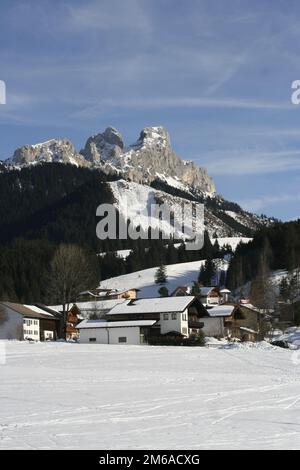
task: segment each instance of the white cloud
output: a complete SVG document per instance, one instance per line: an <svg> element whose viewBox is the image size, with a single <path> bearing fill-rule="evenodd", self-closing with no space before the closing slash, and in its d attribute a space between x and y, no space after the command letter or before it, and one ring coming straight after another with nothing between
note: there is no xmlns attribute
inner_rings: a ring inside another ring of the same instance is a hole
<svg viewBox="0 0 300 470"><path fill-rule="evenodd" d="M146 16L145 3L141 0L128 0L120 2L119 0L101 0L101 2L97 1L87 2L79 6L72 5L68 5L68 16L66 24L66 28L73 32L76 31L89 32L93 30L102 31L123 30L124 28L130 30L138 30L147 33L151 31L151 27L148 14Z"/></svg>
<svg viewBox="0 0 300 470"><path fill-rule="evenodd" d="M296 170L300 170L300 150L286 150L262 152L252 149L254 150L241 151L239 152L235 151L230 153L226 151L226 154L216 153L212 155L205 161L203 163L211 173L213 175L250 175L272 173L276 173Z"/></svg>
<svg viewBox="0 0 300 470"><path fill-rule="evenodd" d="M254 100L239 98L222 98L196 97L153 97L153 98L145 96L140 98L124 99L116 97L112 99L99 99L98 104L87 106L76 113L77 117L92 118L97 117L98 113L102 113L104 108L107 110L111 108L120 109L124 108L135 109L152 109L175 108L220 108L239 109L284 110L288 111L293 110L292 106L288 103L280 102L273 102Z"/></svg>
<svg viewBox="0 0 300 470"><path fill-rule="evenodd" d="M300 194L290 194L282 193L277 195L271 194L273 195L264 195L260 197L251 199L241 200L239 201L242 207L247 210L256 212L261 210L266 207L271 206L275 204L283 204L291 202L295 202L300 201Z"/></svg>

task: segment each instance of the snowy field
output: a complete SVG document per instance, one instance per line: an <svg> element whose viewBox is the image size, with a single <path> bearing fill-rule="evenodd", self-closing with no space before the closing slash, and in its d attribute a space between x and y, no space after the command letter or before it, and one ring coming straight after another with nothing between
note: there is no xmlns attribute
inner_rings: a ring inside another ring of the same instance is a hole
<svg viewBox="0 0 300 470"><path fill-rule="evenodd" d="M206 449L251 448L300 449L300 359L296 352L267 346L242 346L231 349L199 348L87 345L59 343L30 344L14 342L6 343L7 362L0 366L1 379L0 386L1 403L0 412L0 449Z"/></svg>

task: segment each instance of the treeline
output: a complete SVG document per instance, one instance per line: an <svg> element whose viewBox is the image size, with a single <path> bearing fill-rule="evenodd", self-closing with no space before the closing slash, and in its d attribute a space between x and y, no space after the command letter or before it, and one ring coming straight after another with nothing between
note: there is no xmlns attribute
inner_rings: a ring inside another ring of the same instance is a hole
<svg viewBox="0 0 300 470"><path fill-rule="evenodd" d="M49 267L56 251L60 245L43 239L27 240L19 238L8 244L0 245L0 300L30 303L51 303L51 296L49 292L50 272ZM216 242L213 246L206 234L204 247L198 251L187 251L184 244L174 247L174 241L158 240L149 241L147 245L141 240L136 241L131 253L126 260L120 257L114 251L109 251L103 256L99 256L87 245L81 245L89 259L94 273L94 280L89 287L93 288L97 286L100 280L164 264L172 264L205 259L222 258L225 254L230 252L230 248L220 248Z"/></svg>
<svg viewBox="0 0 300 470"><path fill-rule="evenodd" d="M227 280L229 287L233 289L244 284L248 281L253 280L258 273L263 259L269 270L286 269L290 271L300 266L300 220L295 221L283 223L278 222L267 228L266 227L257 232L253 239L250 243L238 246L236 251L230 263Z"/></svg>

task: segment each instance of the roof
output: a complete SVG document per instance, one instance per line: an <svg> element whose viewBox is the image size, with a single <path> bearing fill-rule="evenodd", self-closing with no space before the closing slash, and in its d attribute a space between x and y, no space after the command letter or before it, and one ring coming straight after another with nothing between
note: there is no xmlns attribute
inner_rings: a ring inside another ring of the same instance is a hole
<svg viewBox="0 0 300 470"><path fill-rule="evenodd" d="M25 317L35 318L42 319L46 319L57 320L56 316L55 315L56 312L51 313L50 314L49 309L45 310L43 308L35 306L36 305L27 305L8 302L2 302L1 304L11 309Z"/></svg>
<svg viewBox="0 0 300 470"><path fill-rule="evenodd" d="M133 314L146 313L161 313L182 312L195 300L195 296L182 296L178 297L151 298L132 300L126 301L121 304L115 306L109 313L109 315Z"/></svg>
<svg viewBox="0 0 300 470"><path fill-rule="evenodd" d="M210 317L214 317L231 316L235 308L235 306L231 305L221 305L211 308L206 307L207 312Z"/></svg>
<svg viewBox="0 0 300 470"><path fill-rule="evenodd" d="M238 304L236 307L246 308L250 310L254 311L263 315L268 314L274 313L274 309L261 309L255 306L250 303L246 303L244 304Z"/></svg>
<svg viewBox="0 0 300 470"><path fill-rule="evenodd" d="M218 289L215 287L200 287L200 296L207 296L211 291L215 291L218 292Z"/></svg>
<svg viewBox="0 0 300 470"><path fill-rule="evenodd" d="M97 311L110 310L117 305L120 304L127 302L129 300L123 299L112 299L108 300L99 300L84 302L75 302L71 304L70 303L69 310L71 309L73 305L76 305L79 309L81 311L87 311L92 312ZM51 306L52 309L57 310L60 312L64 310L62 305L57 305L55 306Z"/></svg>
<svg viewBox="0 0 300 470"><path fill-rule="evenodd" d="M220 293L231 293L231 291L229 289L225 288L223 289L222 290L221 288Z"/></svg>
<svg viewBox="0 0 300 470"><path fill-rule="evenodd" d="M156 320L148 320L126 321L110 322L98 320L84 320L75 327L78 329L85 329L108 328L115 328L130 327L134 327L153 326L156 322Z"/></svg>
<svg viewBox="0 0 300 470"><path fill-rule="evenodd" d="M239 327L240 330L248 332L254 334L258 334L258 332L252 329L245 327Z"/></svg>

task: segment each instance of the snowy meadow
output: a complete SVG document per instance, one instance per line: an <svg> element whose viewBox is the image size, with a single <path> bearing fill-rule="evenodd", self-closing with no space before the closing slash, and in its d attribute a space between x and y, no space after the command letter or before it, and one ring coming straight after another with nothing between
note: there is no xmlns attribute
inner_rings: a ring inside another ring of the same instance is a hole
<svg viewBox="0 0 300 470"><path fill-rule="evenodd" d="M1 381L0 386L1 405L0 412L0 449L232 449L300 449L300 359L296 352L273 347L266 344L246 344L234 347L189 348L137 346L87 345L60 343L43 343L5 342L6 362L0 366Z"/></svg>

